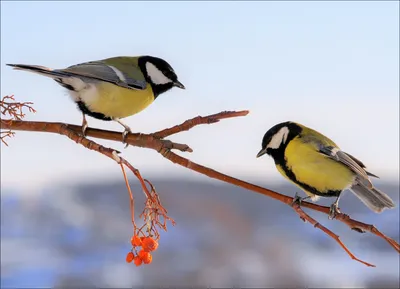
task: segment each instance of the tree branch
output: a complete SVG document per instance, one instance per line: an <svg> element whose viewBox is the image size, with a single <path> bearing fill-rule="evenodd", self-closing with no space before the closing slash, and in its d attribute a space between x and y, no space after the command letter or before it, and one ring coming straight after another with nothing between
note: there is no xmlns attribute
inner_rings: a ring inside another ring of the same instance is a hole
<svg viewBox="0 0 400 289"><path fill-rule="evenodd" d="M200 116L187 120L181 124L177 125L176 126L159 131L152 134L155 137L161 139L174 134L189 130L194 127L201 124L209 124L216 123L223 119L241 116L245 116L250 112L246 110L244 111L226 111L204 117Z"/></svg>
<svg viewBox="0 0 400 289"><path fill-rule="evenodd" d="M370 267L375 267L375 265L366 262L358 258L353 254L351 252L344 244L340 239L340 237L331 231L304 212L301 207L298 203L293 203L292 206L295 211L304 222L308 221L311 224L316 228L320 229L322 231L336 241L343 249L348 254L350 258Z"/></svg>
<svg viewBox="0 0 400 289"><path fill-rule="evenodd" d="M163 139L166 137L180 132L189 130L194 127L201 124L210 124L215 123L222 119L247 115L248 111L227 111L203 117L199 116L186 121L181 124L150 134L143 134L137 133L128 135L126 141L129 145L156 150L164 157L174 163L212 178L244 188L251 191L259 193L291 206L299 216L324 232L335 240L348 254L351 258L368 266L374 266L355 257L340 240L338 236L305 213L299 205L293 205L294 198L290 197L256 185L237 179L191 161L172 152L172 150L178 150L184 152L193 152L189 145L176 143ZM154 196L147 188L145 183L149 182L141 177L137 170L132 167L128 162L117 155L115 150L103 147L90 140L80 136L81 126L60 123L40 122L36 122L16 120L5 120L1 119L1 130L7 130L34 131L41 132L56 133L64 135L90 149L95 150L111 158L119 163L125 164L139 179L146 194L149 199L155 201ZM400 254L400 246L395 240L385 235L372 225L355 220L343 213L338 213L334 218L358 232L369 232L385 240ZM86 130L87 136L96 138L116 141L121 142L121 133L112 131L89 128ZM300 206L329 215L330 208L303 201ZM166 211L162 213L166 218ZM150 185L153 191L154 186Z"/></svg>

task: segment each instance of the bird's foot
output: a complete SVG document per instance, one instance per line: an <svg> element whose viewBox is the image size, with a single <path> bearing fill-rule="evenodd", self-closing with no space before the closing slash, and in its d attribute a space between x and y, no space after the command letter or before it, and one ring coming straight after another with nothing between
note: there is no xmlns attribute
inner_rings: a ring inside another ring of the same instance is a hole
<svg viewBox="0 0 400 289"><path fill-rule="evenodd" d="M85 117L84 119L83 117L82 126L82 133L83 137L86 137L86 130L88 126L88 124Z"/></svg>
<svg viewBox="0 0 400 289"><path fill-rule="evenodd" d="M86 130L88 126L87 124L83 125L82 126L82 133L83 137L86 137Z"/></svg>
<svg viewBox="0 0 400 289"><path fill-rule="evenodd" d="M125 130L124 131L122 134L122 143L126 144L125 148L126 148L130 145L126 143L126 138L128 134L132 132L130 128L130 127L125 124L118 118L114 118L116 117L112 118L112 120L117 122L124 127Z"/></svg>
<svg viewBox="0 0 400 289"><path fill-rule="evenodd" d="M333 203L330 208L330 212L329 213L328 218L331 220L335 218L336 214L340 214L341 213L338 207L338 204L337 203Z"/></svg>
<svg viewBox="0 0 400 289"><path fill-rule="evenodd" d="M123 133L122 134L122 143L126 144L124 148L126 149L129 145L130 144L126 143L126 139L128 134L132 132L130 128L129 127L125 127L125 129Z"/></svg>
<svg viewBox="0 0 400 289"><path fill-rule="evenodd" d="M296 204L300 205L302 201L304 198L301 198L296 191L294 198L292 202L292 206Z"/></svg>

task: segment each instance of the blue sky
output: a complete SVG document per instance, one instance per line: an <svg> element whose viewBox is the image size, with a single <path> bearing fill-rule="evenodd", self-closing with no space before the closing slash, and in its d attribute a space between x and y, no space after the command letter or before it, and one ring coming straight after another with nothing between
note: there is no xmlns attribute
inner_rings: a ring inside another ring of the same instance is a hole
<svg viewBox="0 0 400 289"><path fill-rule="evenodd" d="M275 169L272 160L267 158L255 159L264 132L278 122L293 120L318 130L335 140L341 148L362 160L372 172L386 179L399 178L399 5L395 2L145 2L47 2L1 2L1 95L14 94L19 101L33 101L38 112L28 116L29 120L59 121L80 124L81 115L62 88L50 79L26 72L14 71L4 63L27 63L59 68L86 61L121 55L135 55L148 54L161 57L170 62L187 88L183 91L175 89L160 97L147 110L124 120L134 131L151 132L176 124L196 115L204 115L225 110L249 109L251 113L245 118L226 120L218 124L200 127L173 137L174 141L187 143L194 149L194 153L185 155L196 161L223 172L248 179L284 180ZM16 137L9 141L10 147L1 146L2 186L23 186L33 188L54 181L118 176L120 168L108 159L77 145L62 136L23 132L17 132ZM122 149L122 143L101 142L123 151L124 156L145 174L180 174L191 178L196 174L169 162L153 151L136 148ZM121 130L119 125L88 118L90 126Z"/></svg>

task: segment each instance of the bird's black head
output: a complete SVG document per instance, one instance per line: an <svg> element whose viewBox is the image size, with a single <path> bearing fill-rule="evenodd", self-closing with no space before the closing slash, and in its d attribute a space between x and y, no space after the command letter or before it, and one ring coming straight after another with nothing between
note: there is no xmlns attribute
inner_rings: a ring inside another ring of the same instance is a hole
<svg viewBox="0 0 400 289"><path fill-rule="evenodd" d="M300 126L293 122L288 121L276 125L269 129L265 134L262 141L262 148L256 156L259 157L265 154L273 157L274 159L280 156L283 156L283 153L289 141L301 133L302 129Z"/></svg>
<svg viewBox="0 0 400 289"><path fill-rule="evenodd" d="M186 87L179 81L177 76L174 70L169 63L164 60L163 59L151 56L141 56L138 60L138 64L146 79L146 80L152 87L155 97L167 91L173 87L177 87L183 89Z"/></svg>

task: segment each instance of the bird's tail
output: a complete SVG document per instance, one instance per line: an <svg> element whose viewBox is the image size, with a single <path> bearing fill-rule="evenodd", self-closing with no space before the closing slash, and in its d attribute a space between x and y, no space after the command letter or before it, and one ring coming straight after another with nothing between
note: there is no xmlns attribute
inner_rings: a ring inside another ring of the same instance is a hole
<svg viewBox="0 0 400 289"><path fill-rule="evenodd" d="M386 194L373 187L369 188L364 185L360 183L355 183L350 189L365 205L373 211L377 213L381 212L387 208L394 208L395 205L392 199Z"/></svg>
<svg viewBox="0 0 400 289"><path fill-rule="evenodd" d="M65 77L66 75L62 73L62 72L58 70L54 70L43 66L32 65L18 64L5 64L12 67L17 70L23 70L32 72L45 76L53 78Z"/></svg>

